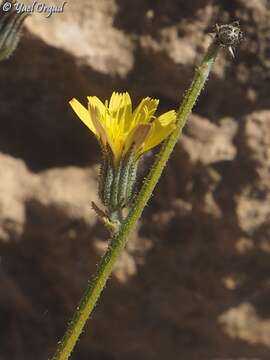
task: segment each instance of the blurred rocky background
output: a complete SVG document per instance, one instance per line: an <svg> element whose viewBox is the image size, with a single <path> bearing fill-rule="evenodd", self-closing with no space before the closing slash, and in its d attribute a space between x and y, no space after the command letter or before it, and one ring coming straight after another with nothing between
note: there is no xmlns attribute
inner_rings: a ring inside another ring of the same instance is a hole
<svg viewBox="0 0 270 360"><path fill-rule="evenodd" d="M86 95L95 94L105 100L113 90L128 90L136 102L145 95L160 98L160 111L176 108L210 39L209 35L215 23L225 23L239 19L245 36L233 60L228 53L222 51L204 92L198 102L153 197L115 270L91 319L72 356L72 360L156 360L167 359L204 360L268 360L270 351L270 62L270 0L168 0L164 1L92 0L67 1L63 13L46 18L44 14L34 14L26 20L22 40L13 56L0 66L0 360L47 360L54 352L57 340L61 337L90 276L107 245L107 235L90 208L90 202L96 199L96 184L100 154L98 145L68 107L68 100L75 96L84 103ZM152 163L153 155L142 162L142 177ZM61 5L62 1L44 1L49 5Z"/></svg>

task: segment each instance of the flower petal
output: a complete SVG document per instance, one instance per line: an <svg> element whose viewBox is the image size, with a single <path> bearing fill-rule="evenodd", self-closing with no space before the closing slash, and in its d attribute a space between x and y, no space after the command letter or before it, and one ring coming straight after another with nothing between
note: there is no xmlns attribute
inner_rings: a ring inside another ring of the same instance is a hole
<svg viewBox="0 0 270 360"><path fill-rule="evenodd" d="M175 129L176 113L174 110L165 113L153 121L151 131L145 142L144 146L142 150L141 154L147 151L161 143L164 140L169 136L171 132Z"/></svg>
<svg viewBox="0 0 270 360"><path fill-rule="evenodd" d="M108 143L107 136L106 132L102 124L99 119L100 117L100 116L98 108L94 106L89 102L88 106L88 110L90 115L91 120L93 124L98 137L104 147L106 147L107 143Z"/></svg>
<svg viewBox="0 0 270 360"><path fill-rule="evenodd" d="M73 98L73 99L69 101L69 103L72 108L77 115L84 124L96 135L97 135L97 133L91 119L90 115L88 111L77 99Z"/></svg>
<svg viewBox="0 0 270 360"><path fill-rule="evenodd" d="M149 134L151 130L152 125L150 124L140 124L135 128L134 128L127 138L125 144L124 152L127 153L131 147L133 151L135 155L135 156L139 156L140 150L143 146L145 140Z"/></svg>
<svg viewBox="0 0 270 360"><path fill-rule="evenodd" d="M126 132L130 125L132 120L132 104L130 96L127 92L123 93L118 93L114 92L111 97L109 104L109 112L111 119L111 129L113 134L122 133L122 134Z"/></svg>
<svg viewBox="0 0 270 360"><path fill-rule="evenodd" d="M140 103L135 110L134 109L133 116L132 127L140 123L145 123L150 122L156 110L159 103L159 100L155 99L151 99L150 97L145 97Z"/></svg>
<svg viewBox="0 0 270 360"><path fill-rule="evenodd" d="M94 107L98 108L99 112L102 118L103 117L104 117L106 113L106 108L105 106L100 99L96 96L87 96L87 97L89 104L90 104Z"/></svg>
<svg viewBox="0 0 270 360"><path fill-rule="evenodd" d="M119 108L121 104L122 100L122 94L120 94L117 92L113 92L110 99L108 108L110 112L110 114L113 114L118 111Z"/></svg>
<svg viewBox="0 0 270 360"><path fill-rule="evenodd" d="M108 144L113 152L114 154L115 152L115 145L111 138L107 128L104 125L101 120L101 116L99 108L89 102L89 113L96 132L99 139L103 146L104 147L108 146L106 145Z"/></svg>

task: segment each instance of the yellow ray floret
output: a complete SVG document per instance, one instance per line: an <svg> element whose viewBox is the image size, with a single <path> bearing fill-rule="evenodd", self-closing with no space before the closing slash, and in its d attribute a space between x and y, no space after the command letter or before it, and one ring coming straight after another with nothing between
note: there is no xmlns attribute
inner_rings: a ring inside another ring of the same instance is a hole
<svg viewBox="0 0 270 360"><path fill-rule="evenodd" d="M118 93L114 92L111 97L109 102L106 100L104 105L96 96L88 96L88 109L83 106L79 101L74 98L69 102L74 111L81 120L94 134L105 149L108 145L111 148L114 158L116 164L131 148L137 158L147 151L159 144L170 135L171 132L175 129L176 115L175 111L169 111L158 117L154 117L159 101L148 97L143 99L133 112L131 99L128 93Z"/></svg>

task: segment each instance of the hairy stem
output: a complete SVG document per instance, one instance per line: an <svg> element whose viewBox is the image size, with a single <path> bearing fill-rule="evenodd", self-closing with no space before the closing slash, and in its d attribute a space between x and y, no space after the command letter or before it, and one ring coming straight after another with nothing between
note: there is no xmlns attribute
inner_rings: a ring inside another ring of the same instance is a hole
<svg viewBox="0 0 270 360"><path fill-rule="evenodd" d="M208 77L219 50L219 45L214 38L201 64L196 70L192 83L189 89L186 93L177 114L177 123L174 131L164 143L146 179L138 196L127 217L121 224L119 229L112 239L109 246L98 267L97 273L94 279L88 286L79 304L64 336L62 340L59 344L53 360L67 360L71 353L81 333L86 322L94 308L103 289L113 269L114 264L121 253L127 241L129 234L134 228L157 183L178 139L190 113Z"/></svg>

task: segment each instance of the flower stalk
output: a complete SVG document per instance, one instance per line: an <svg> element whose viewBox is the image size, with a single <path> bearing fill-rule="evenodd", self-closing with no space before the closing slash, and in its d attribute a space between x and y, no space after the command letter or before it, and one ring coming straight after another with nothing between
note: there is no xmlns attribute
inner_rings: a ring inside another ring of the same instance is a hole
<svg viewBox="0 0 270 360"><path fill-rule="evenodd" d="M219 51L220 47L224 47L224 40L222 44L216 34L205 55L200 66L196 69L194 77L190 87L186 93L177 113L175 129L164 142L159 154L158 154L150 171L144 182L140 192L134 202L127 217L121 222L117 230L112 237L110 244L98 267L97 274L87 288L62 340L59 344L53 360L67 360L71 353L83 329L85 324L93 310L104 287L113 269L115 263L124 248L130 233L134 228L143 211L144 208L150 198L172 152L177 142L188 117L202 90L207 80ZM231 42L228 46L232 46Z"/></svg>

